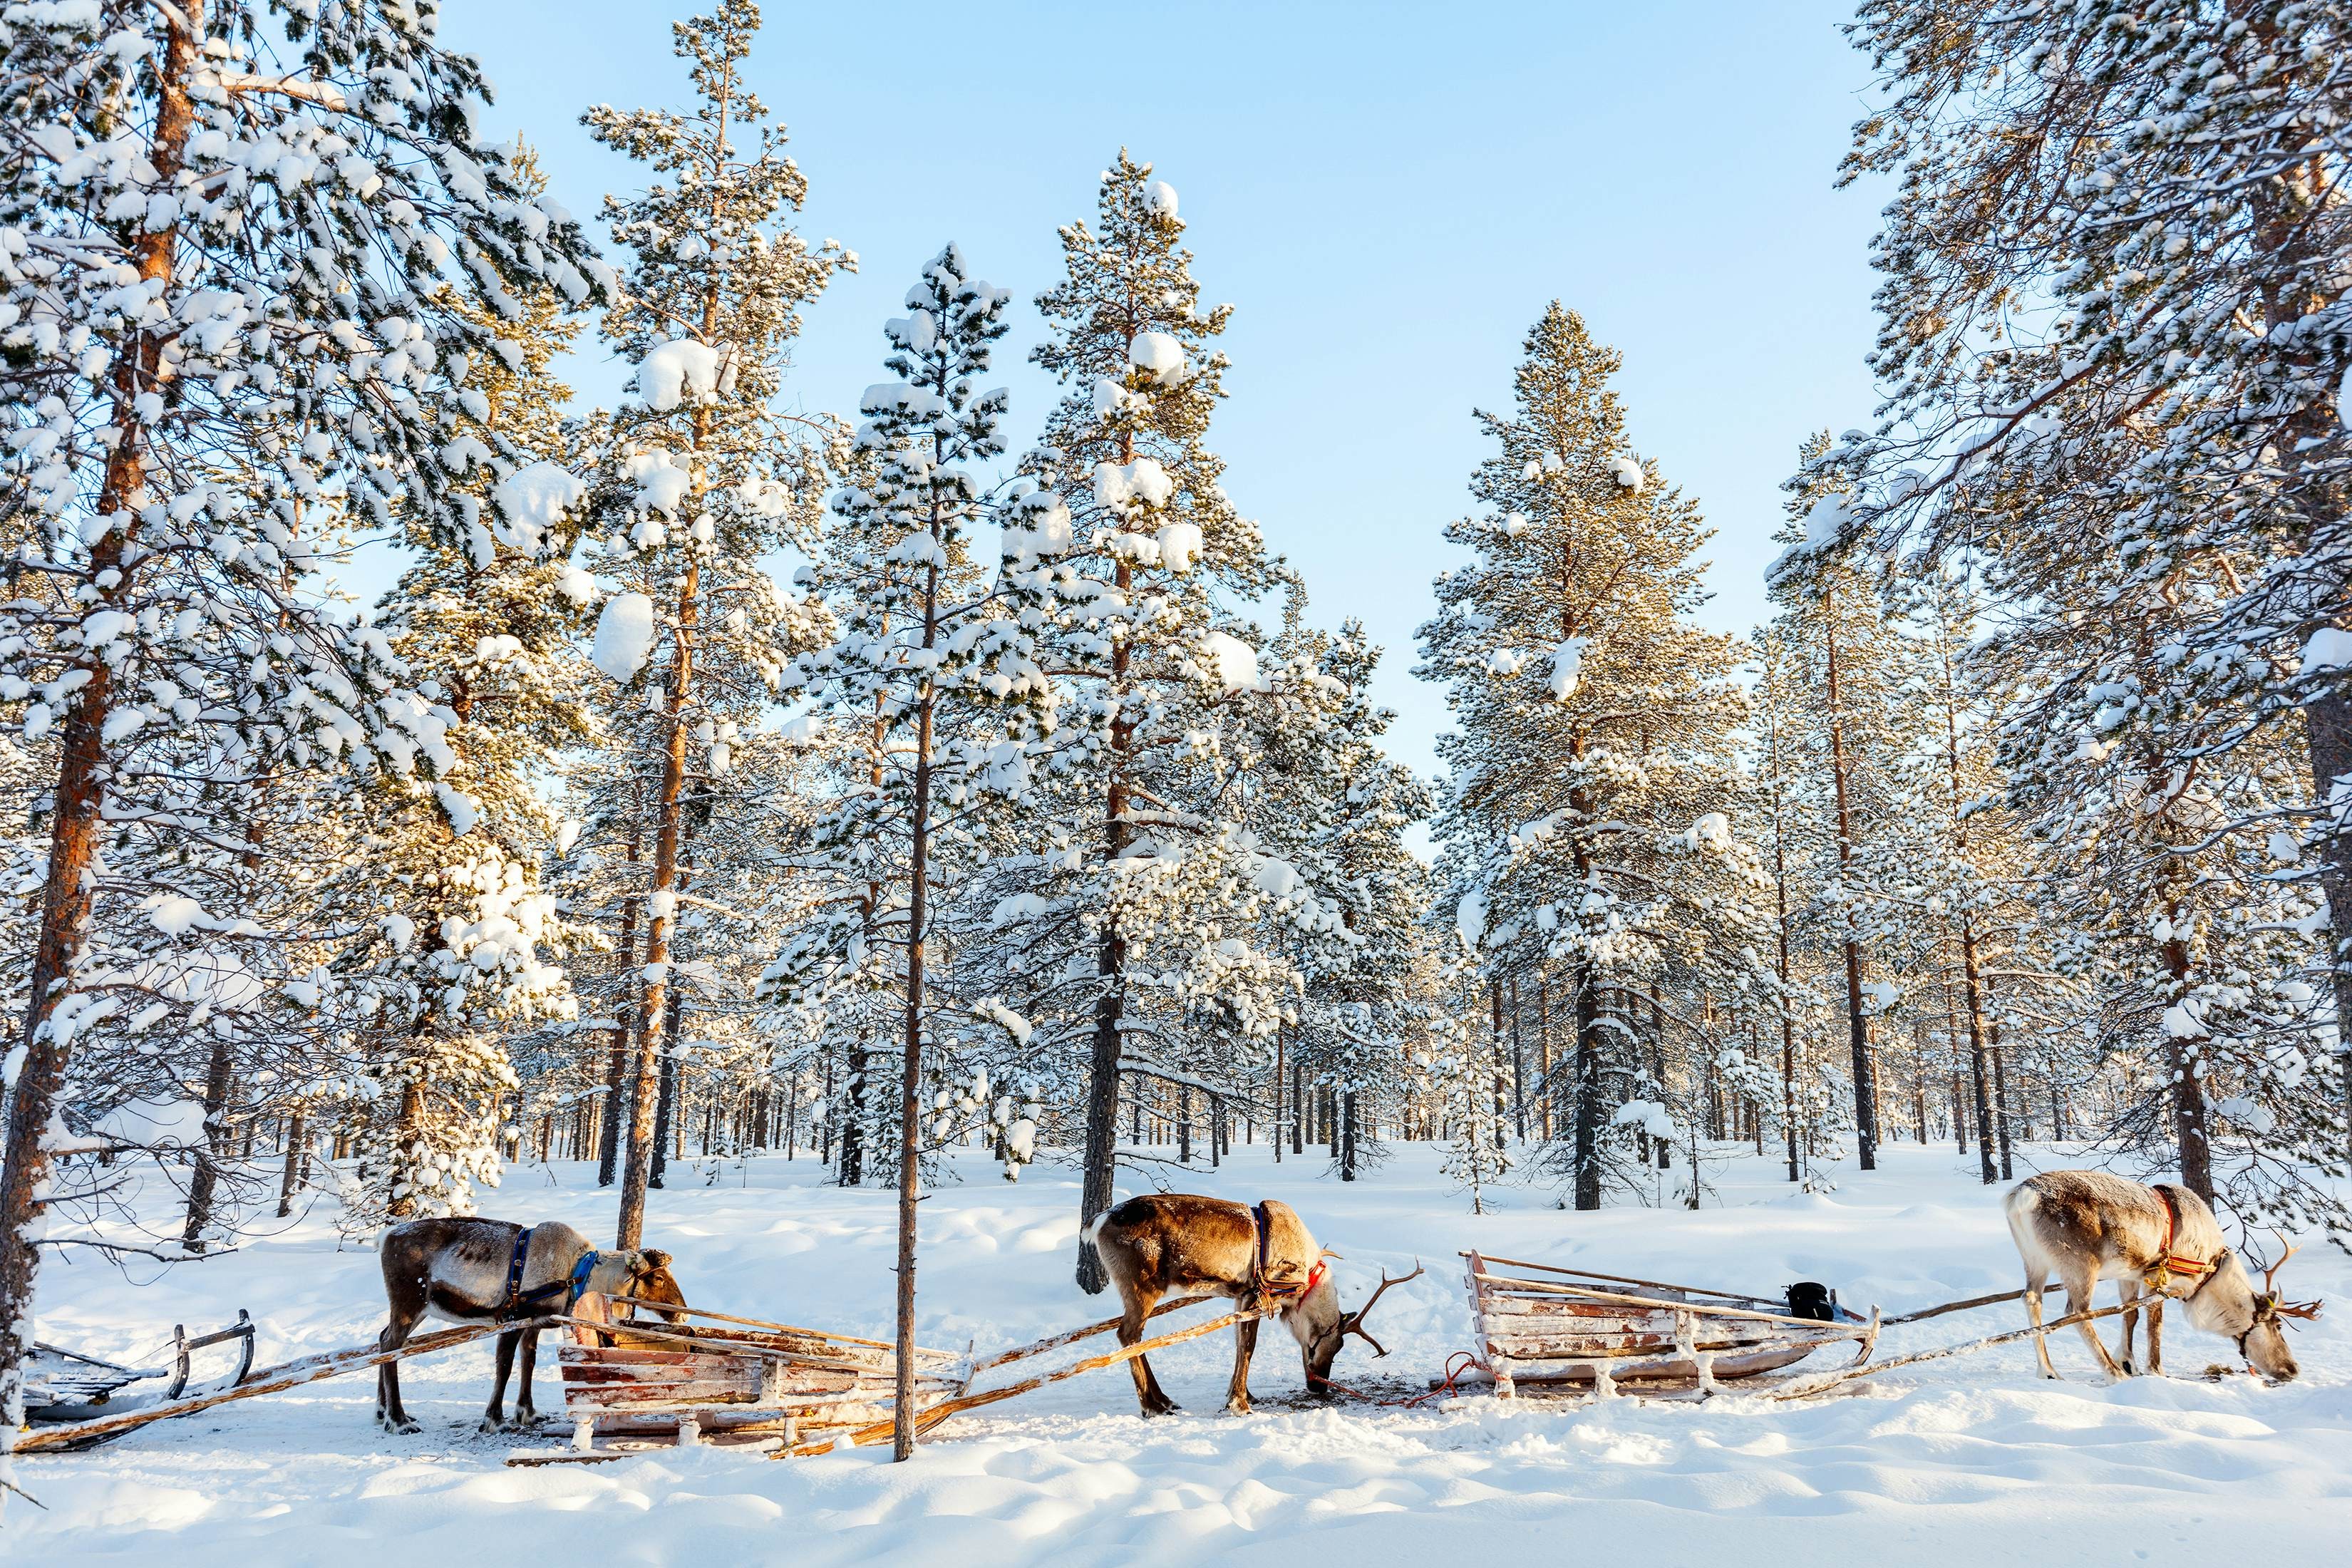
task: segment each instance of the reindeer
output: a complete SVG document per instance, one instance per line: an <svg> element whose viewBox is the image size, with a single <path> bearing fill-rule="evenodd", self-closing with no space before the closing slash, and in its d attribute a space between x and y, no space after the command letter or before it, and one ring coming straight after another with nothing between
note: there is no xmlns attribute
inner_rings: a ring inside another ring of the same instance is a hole
<svg viewBox="0 0 2352 1568"><path fill-rule="evenodd" d="M2056 1378L2042 1334L2042 1290L2053 1272L2066 1289L2068 1314L2087 1310L2099 1279L2116 1279L2124 1305L2120 1364L2088 1321L2076 1325L2106 1373L2116 1379L2135 1373L2133 1344L2141 1296L2148 1300L2148 1370L2161 1375L2161 1313L2167 1298L2181 1299L2192 1325L2233 1340L2241 1354L2261 1373L2282 1382L2297 1376L2298 1367L2282 1331L2282 1319L2316 1317L2318 1303L2284 1303L2276 1290L2275 1279L2294 1247L2269 1268L2263 1290L2255 1290L2238 1255L2227 1246L2210 1207L2192 1192L2169 1183L2150 1187L2095 1170L2042 1173L2017 1185L2004 1200L2005 1215L2026 1269L2025 1297L2042 1376Z"/></svg>
<svg viewBox="0 0 2352 1568"><path fill-rule="evenodd" d="M1360 1310L1343 1312L1322 1251L1294 1209L1273 1200L1255 1206L1190 1194L1136 1196L1099 1215L1087 1232L1125 1309L1117 1336L1124 1346L1140 1342L1152 1308L1165 1296L1222 1296L1283 1320L1299 1344L1307 1385L1318 1397L1330 1397L1328 1373L1347 1334L1360 1336L1381 1356L1388 1352L1362 1326L1372 1307L1388 1287L1418 1277L1423 1270L1393 1279L1386 1276ZM1254 1316L1235 1325L1235 1358L1224 1409L1236 1415L1250 1412L1247 1379L1260 1321ZM1145 1356L1129 1363L1143 1415L1174 1413L1180 1408L1160 1387Z"/></svg>
<svg viewBox="0 0 2352 1568"><path fill-rule="evenodd" d="M376 1343L382 1352L401 1348L427 1313L456 1322L522 1319L568 1311L583 1294L594 1291L684 1306L685 1300L668 1268L670 1255L656 1249L600 1252L572 1227L551 1222L530 1227L479 1217L412 1219L384 1232L379 1248L390 1317ZM486 1433L504 1426L503 1400L519 1347L521 1352L521 1382L513 1425L525 1427L538 1419L531 1389L539 1330L520 1327L498 1337L495 1385L480 1427ZM380 1367L376 1420L390 1431L413 1434L420 1429L402 1405L397 1362L386 1362ZM678 1314L661 1310L659 1315L676 1323Z"/></svg>

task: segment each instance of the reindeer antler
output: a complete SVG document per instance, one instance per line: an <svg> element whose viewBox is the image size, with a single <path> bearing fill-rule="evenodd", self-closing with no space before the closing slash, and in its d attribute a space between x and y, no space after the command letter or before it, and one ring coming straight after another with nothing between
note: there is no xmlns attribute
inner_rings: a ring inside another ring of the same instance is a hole
<svg viewBox="0 0 2352 1568"><path fill-rule="evenodd" d="M2282 1232L2273 1231L2284 1250L2276 1263L2266 1266L2263 1294L2270 1300L2272 1312L2276 1316L2308 1321L2317 1320L2322 1309L2322 1302L2316 1300L2301 1302L2290 1302L2284 1300L2275 1284L2276 1276L2300 1247L2287 1245Z"/></svg>
<svg viewBox="0 0 2352 1568"><path fill-rule="evenodd" d="M2285 1249L2275 1264L2266 1266L2263 1293L2276 1295L2275 1276L2300 1248L2286 1244L2283 1233L2274 1230L2273 1234Z"/></svg>
<svg viewBox="0 0 2352 1568"><path fill-rule="evenodd" d="M1361 1308L1342 1316L1341 1331L1343 1336L1351 1333L1362 1338L1374 1348L1377 1359L1385 1357L1387 1351L1361 1324L1385 1290L1395 1284L1407 1282L1421 1276L1425 1270L1416 1258L1416 1268L1411 1274L1391 1279L1382 1268L1381 1281Z"/></svg>

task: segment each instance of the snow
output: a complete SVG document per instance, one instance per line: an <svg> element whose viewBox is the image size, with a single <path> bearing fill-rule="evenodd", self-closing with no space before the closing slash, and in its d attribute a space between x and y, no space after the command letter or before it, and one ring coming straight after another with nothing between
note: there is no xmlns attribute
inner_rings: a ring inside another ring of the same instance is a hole
<svg viewBox="0 0 2352 1568"><path fill-rule="evenodd" d="M1641 464L1630 457L1621 456L1611 459L1611 470L1615 481L1622 487L1638 495L1643 488L1645 479Z"/></svg>
<svg viewBox="0 0 2352 1568"><path fill-rule="evenodd" d="M195 900L182 895L168 894L158 896L151 901L147 911L151 922L166 936L178 937L206 920L205 911Z"/></svg>
<svg viewBox="0 0 2352 1568"><path fill-rule="evenodd" d="M1145 210L1152 216L1171 219L1177 217L1179 204L1178 195L1173 186L1163 181L1151 181L1145 185L1142 194L1142 201Z"/></svg>
<svg viewBox="0 0 2352 1568"><path fill-rule="evenodd" d="M1591 639L1581 637L1571 637L1558 643L1550 652L1548 687L1555 701L1566 701L1574 696L1580 686L1581 659Z"/></svg>
<svg viewBox="0 0 2352 1568"><path fill-rule="evenodd" d="M1847 514L1844 498L1828 494L1817 500L1805 515L1805 544L1814 547L1835 543L1841 537L1846 523Z"/></svg>
<svg viewBox="0 0 2352 1568"><path fill-rule="evenodd" d="M687 338L655 345L640 364L637 379L638 390L652 410L666 413L677 408L688 394L698 398L711 395L716 390L719 356L716 348Z"/></svg>
<svg viewBox="0 0 2352 1568"><path fill-rule="evenodd" d="M1165 385L1182 382L1186 374L1185 353L1180 342L1171 334L1151 330L1139 334L1130 344L1129 356L1131 364L1152 376L1156 383Z"/></svg>
<svg viewBox="0 0 2352 1568"><path fill-rule="evenodd" d="M1154 535L1160 563L1170 570L1180 574L1188 573L1199 558L1202 545L1202 531L1197 525L1187 522L1172 522L1160 527Z"/></svg>
<svg viewBox="0 0 2352 1568"><path fill-rule="evenodd" d="M564 515L586 498L589 487L583 479L556 463L542 460L519 469L494 486L491 496L506 523L500 531L501 542L536 553L548 532L562 524Z"/></svg>
<svg viewBox="0 0 2352 1568"><path fill-rule="evenodd" d="M2332 627L2322 627L2312 634L2304 647L2300 673L2306 676L2321 672L2352 668L2352 631Z"/></svg>
<svg viewBox="0 0 2352 1568"><path fill-rule="evenodd" d="M1217 1412L1232 1352L1223 1333L1153 1355L1183 1415L1144 1422L1120 1370L1091 1373L952 1421L901 1467L881 1447L783 1462L709 1447L585 1467L503 1468L511 1448L562 1449L560 1425L522 1438L476 1434L492 1360L487 1344L409 1362L403 1386L424 1433L389 1437L372 1426L373 1378L346 1376L142 1429L93 1452L19 1458L14 1479L47 1508L8 1504L13 1560L51 1568L150 1560L188 1568L423 1560L793 1563L803 1568L952 1557L959 1566L1550 1561L1726 1564L1913 1563L1958 1549L1969 1563L2124 1564L2334 1560L2352 1467L2344 1440L2352 1331L2333 1311L2295 1334L2305 1378L2284 1387L2195 1373L2234 1357L2228 1343L2167 1318L2169 1377L2101 1384L2071 1331L2050 1342L2065 1382L2035 1377L2030 1343L1883 1374L1849 1397L1777 1405L1737 1392L1706 1403L1436 1399L1416 1409L1307 1401L1287 1333L1262 1332L1248 1417ZM1996 1199L1950 1145L1886 1144L1876 1173L1833 1165L1834 1193L1791 1192L1768 1157L1740 1154L1712 1172L1707 1206L1558 1211L1549 1188L1497 1183L1475 1218L1426 1143L1404 1144L1368 1181L1340 1184L1317 1155L1271 1164L1265 1144L1237 1142L1223 1169L1165 1167L1176 1189L1292 1203L1330 1248L1343 1302L1358 1305L1380 1273L1429 1272L1388 1292L1375 1317L1387 1361L1351 1340L1334 1376L1381 1399L1412 1397L1472 1339L1456 1248L1769 1294L1808 1279L1889 1314L2015 1287L2019 1271ZM889 1333L896 1194L832 1187L808 1156L681 1169L648 1198L647 1241L677 1252L679 1280L698 1305L880 1337ZM45 1269L42 1338L134 1362L172 1333L256 1312L259 1364L372 1340L383 1320L373 1255L336 1242L325 1198L236 1251L149 1284L93 1266ZM1033 1165L1013 1184L975 1148L921 1206L919 1335L985 1353L1107 1315L1069 1282L1077 1193L1066 1173ZM490 1212L610 1235L614 1200L587 1164L515 1171ZM1885 1331L1882 1357L2023 1326L2012 1305ZM2315 1245L2290 1268L2296 1295L2343 1296L2352 1265ZM2072 1163L2073 1154L2024 1144L2025 1169ZM556 1405L551 1353L538 1372L542 1405Z"/></svg>
<svg viewBox="0 0 2352 1568"><path fill-rule="evenodd" d="M595 666L616 682L625 684L635 678L650 658L655 637L655 619L652 600L641 593L622 593L608 600L600 615L591 656Z"/></svg>
<svg viewBox="0 0 2352 1568"><path fill-rule="evenodd" d="M674 514L691 484L691 468L676 461L668 450L656 447L630 455L624 465L625 475L637 485L637 505L643 509Z"/></svg>
<svg viewBox="0 0 2352 1568"><path fill-rule="evenodd" d="M1094 475L1097 501L1106 508L1123 510L1132 506L1157 508L1164 506L1172 496L1175 484L1158 460L1145 456L1125 465L1097 464Z"/></svg>
<svg viewBox="0 0 2352 1568"><path fill-rule="evenodd" d="M1201 649L1207 668L1228 693L1259 689L1260 684L1256 651L1247 644L1225 633L1213 630L1203 634Z"/></svg>

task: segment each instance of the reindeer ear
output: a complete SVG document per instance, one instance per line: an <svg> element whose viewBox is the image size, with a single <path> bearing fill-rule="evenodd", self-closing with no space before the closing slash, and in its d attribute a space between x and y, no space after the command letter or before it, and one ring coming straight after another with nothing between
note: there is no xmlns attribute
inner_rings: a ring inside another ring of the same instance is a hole
<svg viewBox="0 0 2352 1568"><path fill-rule="evenodd" d="M672 1260L672 1255L658 1249L646 1249L640 1253L646 1270L667 1268Z"/></svg>

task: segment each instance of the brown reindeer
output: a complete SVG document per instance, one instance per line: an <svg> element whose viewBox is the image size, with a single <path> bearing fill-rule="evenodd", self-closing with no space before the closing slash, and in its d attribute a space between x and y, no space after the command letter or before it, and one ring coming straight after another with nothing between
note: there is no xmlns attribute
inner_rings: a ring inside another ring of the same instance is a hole
<svg viewBox="0 0 2352 1568"><path fill-rule="evenodd" d="M2124 1305L2120 1363L2087 1321L2076 1325L2107 1374L2117 1379L2134 1373L2133 1344L2141 1298L2148 1297L2148 1370L2161 1374L2161 1313L2167 1298L2179 1299L2194 1326L2232 1339L2242 1355L2263 1374L2283 1382L2297 1376L2298 1367L2282 1331L2282 1318L2316 1316L2317 1303L2285 1304L2275 1290L2275 1278L2286 1257L2269 1268L2263 1289L2257 1292L2237 1254L2227 1246L2210 1207L2191 1191L2168 1183L2151 1187L2097 1171L2072 1170L2042 1173L2018 1184L2004 1200L2006 1218L2025 1267L2027 1306L2042 1375L2056 1379L2042 1334L2042 1290L2053 1272L2066 1289L2068 1314L2088 1310L2098 1280L2116 1279Z"/></svg>
<svg viewBox="0 0 2352 1568"><path fill-rule="evenodd" d="M1419 1275L1383 1279L1361 1310L1343 1312L1323 1252L1294 1209L1275 1200L1251 1206L1195 1194L1135 1196L1098 1215L1088 1234L1125 1309L1117 1336L1124 1346L1141 1341L1148 1316L1164 1296L1219 1296L1281 1318L1300 1345L1307 1386L1319 1397L1330 1397L1328 1373L1345 1337L1352 1332L1387 1353L1361 1325L1387 1287ZM1258 1318L1235 1324L1235 1358L1224 1409L1239 1415L1251 1410L1246 1380L1257 1337ZM1161 1389L1145 1356L1129 1362L1142 1413L1146 1417L1181 1409Z"/></svg>
<svg viewBox="0 0 2352 1568"><path fill-rule="evenodd" d="M670 1255L656 1249L599 1251L572 1227L551 1222L530 1227L479 1217L415 1219L393 1226L383 1235L379 1248L390 1317L378 1341L378 1350L398 1350L427 1314L458 1322L524 1319L567 1311L582 1294L592 1291L685 1305L683 1295L669 1270ZM538 1419L531 1391L539 1330L517 1328L498 1337L495 1385L480 1427L487 1433L503 1426L503 1397L520 1347L522 1373L513 1424L526 1426ZM411 1434L420 1429L403 1406L396 1361L380 1367L376 1420L390 1430ZM658 1313L675 1323L677 1313Z"/></svg>

